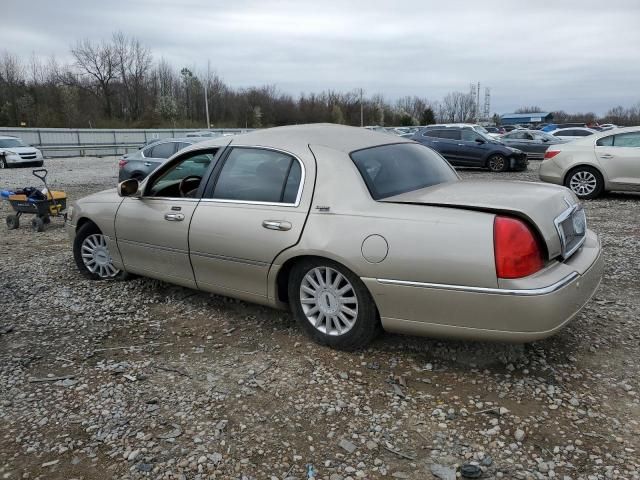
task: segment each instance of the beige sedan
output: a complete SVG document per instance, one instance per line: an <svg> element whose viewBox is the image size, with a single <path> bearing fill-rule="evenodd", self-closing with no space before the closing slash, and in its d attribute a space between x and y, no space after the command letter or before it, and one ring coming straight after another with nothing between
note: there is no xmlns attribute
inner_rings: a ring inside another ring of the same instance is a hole
<svg viewBox="0 0 640 480"><path fill-rule="evenodd" d="M540 179L547 182L568 186L580 199L592 199L607 191L640 191L640 127L630 127L605 131L564 144L550 146L547 150L539 171Z"/></svg>
<svg viewBox="0 0 640 480"><path fill-rule="evenodd" d="M135 274L274 307L291 309L302 328L319 343L346 349L359 348L370 342L381 329L419 335L516 341L530 341L551 335L572 319L598 288L603 268L599 238L587 228L584 212L574 195L564 187L522 182L462 182L442 156L415 142L357 128L332 125L304 125L269 129L200 143L176 154L141 183L129 179L115 188L79 200L72 209L68 226L77 266L85 276L95 279L123 278Z"/></svg>

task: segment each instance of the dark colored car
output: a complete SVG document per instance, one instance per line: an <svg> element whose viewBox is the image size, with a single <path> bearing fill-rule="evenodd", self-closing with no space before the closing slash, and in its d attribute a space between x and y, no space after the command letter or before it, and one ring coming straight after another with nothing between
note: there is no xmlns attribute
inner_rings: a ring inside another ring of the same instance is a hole
<svg viewBox="0 0 640 480"><path fill-rule="evenodd" d="M119 182L123 181L130 178L134 178L140 181L153 171L176 152L193 144L210 139L206 137L191 137L189 138L171 138L154 141L134 153L127 154L122 156L119 161Z"/></svg>
<svg viewBox="0 0 640 480"><path fill-rule="evenodd" d="M487 168L494 172L501 172L509 170L526 170L528 163L526 154L519 150L512 148L493 138L476 131L469 127L444 127L440 128L426 128L418 131L411 139L431 148L441 154L451 165L456 166Z"/></svg>
<svg viewBox="0 0 640 480"><path fill-rule="evenodd" d="M567 142L547 133L535 130L516 130L502 136L500 140L506 145L520 150L526 153L529 159L542 160L546 151L549 146Z"/></svg>

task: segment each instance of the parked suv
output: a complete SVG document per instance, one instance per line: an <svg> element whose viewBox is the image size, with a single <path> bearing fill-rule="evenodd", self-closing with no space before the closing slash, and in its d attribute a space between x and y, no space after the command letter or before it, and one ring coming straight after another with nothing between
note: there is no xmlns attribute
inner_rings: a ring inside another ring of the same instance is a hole
<svg viewBox="0 0 640 480"><path fill-rule="evenodd" d="M189 138L170 138L154 141L148 145L139 150L134 153L123 155L118 162L119 168L119 182L132 178L142 180L176 152L191 145L206 140L210 139L206 137L191 137Z"/></svg>
<svg viewBox="0 0 640 480"><path fill-rule="evenodd" d="M43 164L43 156L41 151L24 143L20 138L11 136L0 136L0 168L18 167L25 166L34 166L41 167Z"/></svg>
<svg viewBox="0 0 640 480"><path fill-rule="evenodd" d="M506 146L501 142L479 131L472 126L445 126L441 127L428 127L418 131L411 139L431 148L439 153L454 166L462 166L486 168L494 172L501 172L509 170L526 170L528 163L527 157L525 153L517 149Z"/></svg>

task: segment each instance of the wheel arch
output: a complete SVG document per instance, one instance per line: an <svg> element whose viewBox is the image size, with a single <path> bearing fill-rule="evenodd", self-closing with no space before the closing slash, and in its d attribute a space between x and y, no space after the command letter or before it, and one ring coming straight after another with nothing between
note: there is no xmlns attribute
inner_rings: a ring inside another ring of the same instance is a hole
<svg viewBox="0 0 640 480"><path fill-rule="evenodd" d="M314 253L303 253L287 258L273 273L272 282L274 300L279 306L284 307L289 306L288 289L288 284L291 272L294 265L304 260L315 259L328 260L336 263L353 273L357 278L361 277L350 263L326 254ZM372 298L375 302L372 292L368 291Z"/></svg>
<svg viewBox="0 0 640 480"><path fill-rule="evenodd" d="M97 228L100 230L99 226L92 220L88 217L82 217L77 221L75 230L76 232L87 223L93 224Z"/></svg>
<svg viewBox="0 0 640 480"><path fill-rule="evenodd" d="M609 190L609 184L608 179L603 170L603 169L593 163L581 162L570 167L563 176L562 181L562 185L566 187L566 182L572 172L579 168L587 167L597 171L600 175L603 180L604 184L604 190Z"/></svg>

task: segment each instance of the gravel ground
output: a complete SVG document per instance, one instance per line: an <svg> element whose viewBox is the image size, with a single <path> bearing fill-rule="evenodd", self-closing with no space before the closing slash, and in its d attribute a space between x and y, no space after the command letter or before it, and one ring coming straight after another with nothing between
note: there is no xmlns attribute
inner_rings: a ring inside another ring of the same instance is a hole
<svg viewBox="0 0 640 480"><path fill-rule="evenodd" d="M363 353L336 352L309 342L287 313L145 279L98 283L84 280L76 271L61 222L55 220L45 233L35 234L25 227L11 232L0 226L0 459L0 479L242 478L257 479L455 478L463 464L480 466L482 478L640 479L639 329L640 307L640 195L613 194L586 204L589 225L601 235L606 255L606 276L596 296L569 326L553 338L527 345L443 341L386 334ZM50 183L76 198L116 184L115 158L49 159ZM0 171L0 188L38 184L28 169ZM533 161L528 172L497 175L469 170L461 172L464 178L536 180L538 163ZM4 217L10 209L2 203L0 214Z"/></svg>

